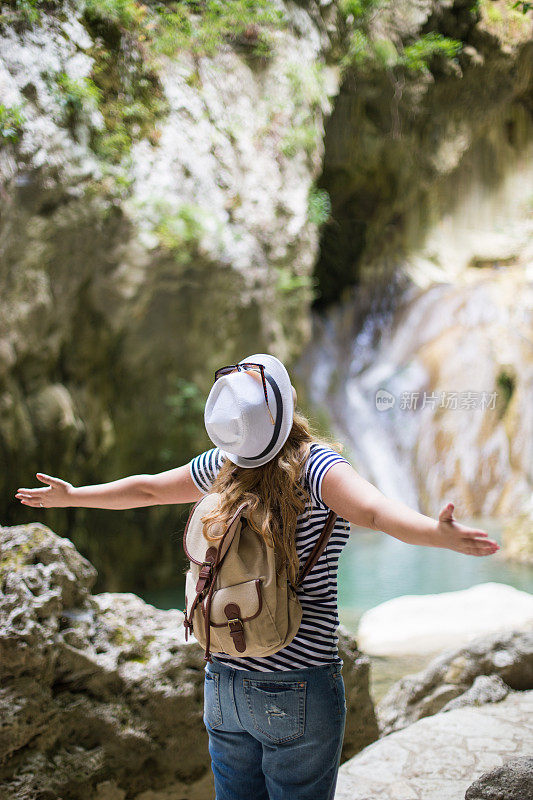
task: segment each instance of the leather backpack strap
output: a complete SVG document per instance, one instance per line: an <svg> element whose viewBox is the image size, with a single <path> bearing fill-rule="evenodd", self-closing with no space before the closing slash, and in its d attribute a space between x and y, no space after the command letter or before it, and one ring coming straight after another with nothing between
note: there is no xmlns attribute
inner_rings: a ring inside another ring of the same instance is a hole
<svg viewBox="0 0 533 800"><path fill-rule="evenodd" d="M242 513L248 504L244 502L233 515L226 528L226 530L220 541L219 546L216 550L216 555L211 576L210 583L205 603L205 612L204 616L206 647L205 648L204 661L212 663L210 648L210 618L212 598L217 576L231 544L234 538L237 526L234 524L240 517ZM227 535L231 532L231 535Z"/></svg>
<svg viewBox="0 0 533 800"><path fill-rule="evenodd" d="M332 510L330 510L323 529L315 545L304 566L300 572L295 584L296 588L301 583L312 569L322 554L329 540L338 515Z"/></svg>

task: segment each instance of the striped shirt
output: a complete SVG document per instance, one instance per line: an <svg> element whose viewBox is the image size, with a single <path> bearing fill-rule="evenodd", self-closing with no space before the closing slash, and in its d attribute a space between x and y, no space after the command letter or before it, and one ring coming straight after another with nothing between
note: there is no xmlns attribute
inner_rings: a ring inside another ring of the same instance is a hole
<svg viewBox="0 0 533 800"><path fill-rule="evenodd" d="M239 658L217 653L213 659L239 669L267 672L288 670L319 665L341 660L338 654L338 638L335 632L339 624L337 605L337 573L339 556L349 537L349 523L341 517L337 517L330 539L320 558L301 584L296 589L303 613L301 623L296 635L288 645L269 656L261 658ZM302 474L303 485L311 495L312 507L298 516L296 531L296 549L301 564L305 563L323 529L329 510L322 498L321 490L323 478L330 467L339 462L350 463L331 447L312 442L309 456ZM217 446L196 456L190 463L191 477L198 488L207 494L225 459Z"/></svg>

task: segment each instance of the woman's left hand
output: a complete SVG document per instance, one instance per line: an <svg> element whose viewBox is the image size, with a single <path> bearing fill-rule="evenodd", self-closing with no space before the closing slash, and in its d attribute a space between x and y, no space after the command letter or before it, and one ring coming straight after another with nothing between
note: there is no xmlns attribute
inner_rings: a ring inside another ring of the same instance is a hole
<svg viewBox="0 0 533 800"><path fill-rule="evenodd" d="M496 541L489 539L486 531L468 527L457 522L453 517L454 503L448 503L439 514L437 530L437 546L463 553L476 556L491 555L501 548Z"/></svg>

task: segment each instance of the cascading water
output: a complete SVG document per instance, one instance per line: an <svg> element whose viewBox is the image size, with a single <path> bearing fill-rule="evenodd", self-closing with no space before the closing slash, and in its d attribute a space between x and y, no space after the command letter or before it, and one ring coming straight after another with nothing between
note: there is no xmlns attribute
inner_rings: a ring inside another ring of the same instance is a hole
<svg viewBox="0 0 533 800"><path fill-rule="evenodd" d="M533 274L533 137L511 160L507 142L497 143L493 130L489 151L486 142L466 156L455 172L435 189L430 210L413 209L405 239L413 245L400 268L408 283L392 314L368 316L361 324L355 302L346 301L313 320L313 340L294 370L308 388L310 401L329 415L333 430L347 446L354 467L386 494L434 516L440 504L453 499L457 513L465 515L512 515L532 493L533 481ZM500 152L499 164L488 163L488 153ZM524 115L518 117L525 130L527 124ZM423 231L422 217L431 224Z"/></svg>
<svg viewBox="0 0 533 800"><path fill-rule="evenodd" d="M375 392L386 384L391 392L397 380L413 385L422 381L426 374L416 365L400 365L390 356L391 339L382 331L381 343L376 347L372 344L376 328L385 323L385 319L368 318L361 331L352 342L353 350L347 355L339 341L344 310L338 309L329 313L327 321L315 320L315 330L319 329L312 350L296 369L303 379L302 362L309 377L308 383L310 399L314 406L326 408L333 428L346 445L351 461L363 476L379 487L387 495L412 503L417 503L416 487L410 469L405 469L406 455L415 443L416 430L413 425L394 425L398 413L392 408L392 414L379 411L376 406Z"/></svg>

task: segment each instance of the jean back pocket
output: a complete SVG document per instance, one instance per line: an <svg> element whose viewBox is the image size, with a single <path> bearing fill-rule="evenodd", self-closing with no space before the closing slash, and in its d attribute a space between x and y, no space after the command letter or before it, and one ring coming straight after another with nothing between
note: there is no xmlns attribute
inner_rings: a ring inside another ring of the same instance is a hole
<svg viewBox="0 0 533 800"><path fill-rule="evenodd" d="M278 683L252 679L243 679L244 692L255 729L265 737L268 742L277 744L293 740L303 735L305 730L305 712L307 681L282 682Z"/></svg>

